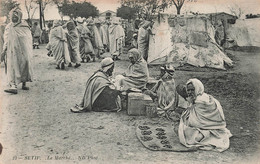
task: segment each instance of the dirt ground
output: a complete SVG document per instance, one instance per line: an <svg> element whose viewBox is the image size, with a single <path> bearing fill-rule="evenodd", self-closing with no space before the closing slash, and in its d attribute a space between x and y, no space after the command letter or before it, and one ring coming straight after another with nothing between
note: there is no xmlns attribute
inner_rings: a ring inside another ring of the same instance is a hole
<svg viewBox="0 0 260 164"><path fill-rule="evenodd" d="M205 84L205 91L218 99L221 103L223 107L227 123L227 127L234 136L230 139L230 148L223 153L208 151L201 151L180 153L176 152L156 151L151 151L147 149L140 143L135 135L135 128L137 124L146 122L159 123L167 121L159 118L150 119L143 116L128 116L125 110L117 113L94 112L79 114L69 112L70 107L80 102L85 90L85 84L90 75L99 67L99 63L84 63L79 69L71 68L67 68L63 71L55 69L55 64L54 59L47 56L47 52L42 45L40 50L34 50L34 72L35 78L34 82L28 84L30 91L23 91L19 85L18 95L10 95L2 91L6 86L6 79L4 75L4 68L1 64L1 85L0 96L1 114L0 141L3 145L3 154L0 156L1 160L0 164L8 164L15 163L20 164L27 163L31 164L40 163L139 163L241 163L259 163L259 129L260 125L259 118L259 111L260 101L259 97L260 71L260 54L255 52L227 51L234 62L234 67L226 71L221 71L213 69L188 67L176 69L176 83L182 83L192 77L200 79ZM127 57L122 55L122 60L116 61L115 74L123 73L128 64ZM153 66L150 70L151 77L158 75L158 69Z"/></svg>

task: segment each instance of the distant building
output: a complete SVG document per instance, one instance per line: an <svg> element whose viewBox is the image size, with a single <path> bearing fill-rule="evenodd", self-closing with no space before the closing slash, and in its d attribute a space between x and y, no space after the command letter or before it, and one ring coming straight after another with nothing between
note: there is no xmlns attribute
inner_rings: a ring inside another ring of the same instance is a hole
<svg viewBox="0 0 260 164"><path fill-rule="evenodd" d="M109 20L113 18L114 17L116 17L116 12L109 10L106 11L99 14L99 18L105 20L109 19Z"/></svg>
<svg viewBox="0 0 260 164"><path fill-rule="evenodd" d="M218 23L218 21L221 21L226 29L229 28L229 24L235 24L236 20L237 19L239 19L235 16L224 12L218 12L216 13L212 13L206 14L204 15L208 16L212 24L214 25Z"/></svg>

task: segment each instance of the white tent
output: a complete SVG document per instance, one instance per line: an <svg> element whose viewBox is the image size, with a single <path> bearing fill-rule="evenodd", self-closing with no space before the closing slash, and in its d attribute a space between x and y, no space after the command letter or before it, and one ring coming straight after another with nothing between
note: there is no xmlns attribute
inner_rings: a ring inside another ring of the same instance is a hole
<svg viewBox="0 0 260 164"><path fill-rule="evenodd" d="M235 40L238 46L255 46L260 47L260 18L253 18L255 19L251 19L237 20L235 24L231 25L231 26L227 31L227 37L232 40Z"/></svg>
<svg viewBox="0 0 260 164"><path fill-rule="evenodd" d="M164 15L160 20L156 19L153 27L153 31L154 35L150 37L149 47L148 64L158 64L171 63L177 66L182 65L186 63L196 66L201 67L209 67L221 69L225 69L224 66L224 62L229 65L232 65L232 61L224 54L221 48L217 44L214 39L215 31L208 18L204 16L192 16L169 18Z"/></svg>

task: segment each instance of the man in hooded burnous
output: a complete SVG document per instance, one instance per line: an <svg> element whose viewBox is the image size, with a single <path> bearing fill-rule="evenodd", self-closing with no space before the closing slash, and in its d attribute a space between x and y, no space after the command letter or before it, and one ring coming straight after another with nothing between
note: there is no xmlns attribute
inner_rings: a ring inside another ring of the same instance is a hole
<svg viewBox="0 0 260 164"><path fill-rule="evenodd" d="M110 25L108 31L109 29L109 34L110 52L114 60L119 60L119 59L120 54L122 54L123 50L125 35L124 30L120 24L120 22L118 18L114 18L112 21L112 25Z"/></svg>
<svg viewBox="0 0 260 164"><path fill-rule="evenodd" d="M5 60L8 81L10 88L3 91L8 93L17 94L17 85L22 83L22 90L26 90L30 89L26 86L26 82L32 82L32 61L31 63L32 55L32 37L31 32L29 26L26 22L22 21L22 13L19 8L15 8L10 11L10 23L6 27L4 34L4 40L3 51L1 55L1 62Z"/></svg>
<svg viewBox="0 0 260 164"><path fill-rule="evenodd" d="M101 61L101 68L92 75L88 80L86 85L86 89L82 100L80 104L75 106L71 108L71 112L78 113L92 111L98 112L105 111L117 111L121 109L120 100L120 91L116 90L116 86L112 83L111 78L114 68L114 61L109 56Z"/></svg>
<svg viewBox="0 0 260 164"><path fill-rule="evenodd" d="M152 23L149 21L144 20L146 21L142 22L138 31L138 41L137 39L138 45L138 49L145 61L147 61L148 57L149 43L149 36L151 33L151 29Z"/></svg>
<svg viewBox="0 0 260 164"><path fill-rule="evenodd" d="M78 17L77 20L77 25L76 29L78 30L79 40L79 50L82 61L82 63L87 62L89 62L91 58L95 59L94 50L91 40L93 37L91 32L84 23L83 19L80 17Z"/></svg>

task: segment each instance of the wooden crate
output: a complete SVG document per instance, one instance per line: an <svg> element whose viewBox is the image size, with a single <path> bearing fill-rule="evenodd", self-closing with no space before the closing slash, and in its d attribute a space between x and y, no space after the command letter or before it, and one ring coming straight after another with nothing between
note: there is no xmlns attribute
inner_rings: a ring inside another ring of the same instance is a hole
<svg viewBox="0 0 260 164"><path fill-rule="evenodd" d="M129 93L128 96L128 106L127 111L128 115L142 116L146 115L146 105L150 104L154 103L153 102L150 96L146 95L142 93Z"/></svg>

